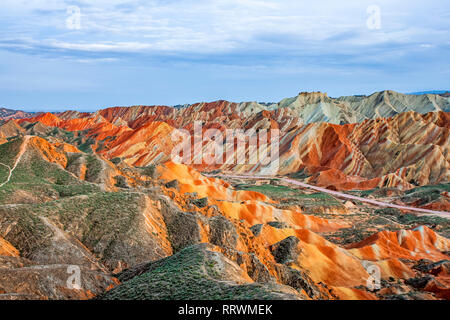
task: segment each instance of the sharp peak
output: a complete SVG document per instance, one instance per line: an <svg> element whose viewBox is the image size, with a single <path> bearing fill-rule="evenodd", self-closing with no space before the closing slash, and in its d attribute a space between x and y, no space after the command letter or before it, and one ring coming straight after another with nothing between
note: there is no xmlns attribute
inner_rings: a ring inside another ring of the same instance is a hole
<svg viewBox="0 0 450 320"><path fill-rule="evenodd" d="M385 90L378 92L380 93L395 94L399 95L403 95L405 94L392 90Z"/></svg>
<svg viewBox="0 0 450 320"><path fill-rule="evenodd" d="M58 116L51 112L44 112L39 115L37 116L40 117L56 117Z"/></svg>

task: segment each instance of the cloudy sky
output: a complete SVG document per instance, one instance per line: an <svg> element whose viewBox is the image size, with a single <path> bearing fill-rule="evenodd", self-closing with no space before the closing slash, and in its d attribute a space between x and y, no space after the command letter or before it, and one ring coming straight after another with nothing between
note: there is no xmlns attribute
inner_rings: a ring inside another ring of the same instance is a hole
<svg viewBox="0 0 450 320"><path fill-rule="evenodd" d="M285 97L295 96L300 91L325 91L331 96L366 94L385 89L407 92L450 88L450 7L447 0L332 0L52 0L0 0L0 107L53 111L69 109L92 110L115 105L158 104L171 105L223 99L234 101L278 101Z"/></svg>

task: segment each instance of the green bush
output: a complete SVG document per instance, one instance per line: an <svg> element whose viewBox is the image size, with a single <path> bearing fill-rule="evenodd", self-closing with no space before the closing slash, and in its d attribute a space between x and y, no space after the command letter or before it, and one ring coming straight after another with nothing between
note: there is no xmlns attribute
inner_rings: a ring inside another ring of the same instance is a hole
<svg viewBox="0 0 450 320"><path fill-rule="evenodd" d="M114 177L115 181L116 181L115 186L121 188L129 188L129 186L127 182L125 177L123 176L118 176Z"/></svg>
<svg viewBox="0 0 450 320"><path fill-rule="evenodd" d="M154 179L155 177L156 179L156 166L154 165L148 165L150 166L143 167L142 173L145 175L150 177Z"/></svg>

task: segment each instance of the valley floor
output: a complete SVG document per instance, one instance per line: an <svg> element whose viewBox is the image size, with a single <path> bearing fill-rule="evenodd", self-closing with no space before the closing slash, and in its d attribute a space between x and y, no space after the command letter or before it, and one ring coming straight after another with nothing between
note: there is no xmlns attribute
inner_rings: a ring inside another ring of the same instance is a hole
<svg viewBox="0 0 450 320"><path fill-rule="evenodd" d="M84 153L71 146L50 143L41 137L25 136L0 145L0 161L15 170L2 173L7 182L0 189L0 298L6 299L311 299L447 299L449 290L448 262L450 220L429 215L420 216L393 208L380 208L373 204L417 201L417 197L434 202L446 197L447 185L420 188L403 193L386 189L365 191L343 197L341 192L324 190L290 179L263 179L222 175L220 179L206 176L190 167L169 162L158 167L134 168L123 163L115 164L101 157ZM370 286L371 279L375 281L376 289ZM427 199L427 194L438 195Z"/></svg>

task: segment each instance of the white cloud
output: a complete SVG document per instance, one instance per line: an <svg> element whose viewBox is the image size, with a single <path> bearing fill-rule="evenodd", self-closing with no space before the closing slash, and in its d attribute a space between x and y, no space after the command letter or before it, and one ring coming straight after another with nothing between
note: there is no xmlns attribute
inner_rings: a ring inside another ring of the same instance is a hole
<svg viewBox="0 0 450 320"><path fill-rule="evenodd" d="M418 45L422 43L436 45L449 36L448 10L445 1L437 0L424 1L401 0L397 1L379 0L375 2L381 7L382 30L368 30L366 26L367 8L374 1L362 0L335 1L329 0L303 1L281 0L146 0L81 0L77 1L59 0L2 0L0 18L4 18L0 35L4 47L8 45L4 43L5 38L29 39L16 45L45 47L70 51L130 53L139 52L199 53L218 54L243 51L262 52L267 50L312 53L339 53L346 54L359 51L361 47L378 46L391 43ZM67 16L66 7L77 3L81 9L81 30L67 30L65 20Z"/></svg>
<svg viewBox="0 0 450 320"><path fill-rule="evenodd" d="M99 52L135 52L150 48L151 46L150 44L134 42L122 42L90 43L74 43L55 41L47 42L48 46L53 48L62 49L82 51Z"/></svg>
<svg viewBox="0 0 450 320"><path fill-rule="evenodd" d="M114 58L101 58L95 59L96 58L92 59L77 59L74 61L81 63L89 64L96 63L111 63L120 61L120 59Z"/></svg>

